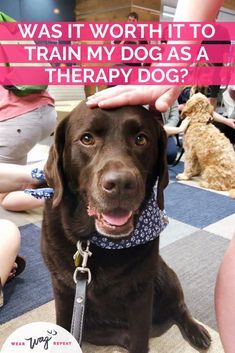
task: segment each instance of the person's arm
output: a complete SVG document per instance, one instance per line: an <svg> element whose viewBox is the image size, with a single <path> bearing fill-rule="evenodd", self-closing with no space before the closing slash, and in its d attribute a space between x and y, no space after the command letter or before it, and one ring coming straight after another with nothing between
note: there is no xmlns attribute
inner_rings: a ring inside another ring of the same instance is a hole
<svg viewBox="0 0 235 353"><path fill-rule="evenodd" d="M178 0L177 6L174 18L175 23L176 22L180 22L184 21L187 22L195 22L214 21L218 13L220 8L224 2L224 0L210 0L200 1L200 5L197 0Z"/></svg>
<svg viewBox="0 0 235 353"><path fill-rule="evenodd" d="M91 108L98 106L103 109L107 109L116 107L120 107L126 105L145 105L153 103L158 111L164 112L168 110L172 104L178 97L180 93L181 88L177 86L173 86L169 85L165 86L159 86L125 85L121 85L111 88L98 92L92 96L88 97L87 105Z"/></svg>
<svg viewBox="0 0 235 353"><path fill-rule="evenodd" d="M36 186L38 182L31 178L33 177L31 175L32 166L28 165L29 166L23 166L19 165L11 164L0 163L0 193L7 193L12 191L23 190L29 185L35 184Z"/></svg>
<svg viewBox="0 0 235 353"><path fill-rule="evenodd" d="M233 99L235 101L235 85L233 86L229 86L229 88L228 88L231 99ZM235 102L233 103L235 104Z"/></svg>
<svg viewBox="0 0 235 353"><path fill-rule="evenodd" d="M170 136L185 132L190 122L190 118L188 117L186 117L181 123L179 127L172 126L166 125L163 126L163 127L167 134L167 136Z"/></svg>
<svg viewBox="0 0 235 353"><path fill-rule="evenodd" d="M172 105L169 111L169 114L165 123L166 126L175 127L178 125L179 121L179 116L178 103L176 100ZM167 113L163 113L163 115L165 114Z"/></svg>
<svg viewBox="0 0 235 353"><path fill-rule="evenodd" d="M235 236L231 241L228 248L225 253L219 270L217 276L216 284L215 289L215 304L217 323L222 344L225 352L230 353L234 352L235 342L235 307L234 303L235 291L235 280L234 282L235 274Z"/></svg>
<svg viewBox="0 0 235 353"><path fill-rule="evenodd" d="M100 108L109 108L118 107L126 105L151 104L155 104L156 109L162 112L167 111L175 100L176 100L180 92L180 87L168 85L167 86L125 85L121 86L118 86L101 91L88 98L87 105L92 108L98 105ZM202 21L213 21L215 18L223 2L222 0L207 0L203 1L198 4L198 0L179 0L177 6L176 12L174 20L177 21L184 21L186 22L191 21L195 22Z"/></svg>
<svg viewBox="0 0 235 353"><path fill-rule="evenodd" d="M235 129L235 119L230 118L226 118L216 112L214 112L213 115L214 121L224 124L230 127L231 128Z"/></svg>

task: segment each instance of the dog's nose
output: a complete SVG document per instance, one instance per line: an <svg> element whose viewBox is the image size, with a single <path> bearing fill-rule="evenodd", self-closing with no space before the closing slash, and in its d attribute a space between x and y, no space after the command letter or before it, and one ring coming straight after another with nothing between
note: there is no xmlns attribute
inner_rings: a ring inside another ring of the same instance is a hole
<svg viewBox="0 0 235 353"><path fill-rule="evenodd" d="M130 195L130 194L134 194L137 190L137 181L135 175L128 171L108 171L103 175L102 180L102 187L105 192L113 195L120 194L124 193Z"/></svg>

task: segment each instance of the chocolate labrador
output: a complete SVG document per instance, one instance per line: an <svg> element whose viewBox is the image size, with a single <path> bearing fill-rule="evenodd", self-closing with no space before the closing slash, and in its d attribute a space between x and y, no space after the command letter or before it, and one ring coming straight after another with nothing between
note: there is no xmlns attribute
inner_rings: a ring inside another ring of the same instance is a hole
<svg viewBox="0 0 235 353"><path fill-rule="evenodd" d="M55 136L55 141L51 148L45 170L48 183L54 190L53 200L47 200L45 204L42 232L42 252L46 263L51 273L55 299L57 324L70 330L75 290L73 278L74 266L73 257L78 240L90 239L92 256L88 259L88 266L91 272L92 279L88 288L84 335L86 341L99 345L118 345L127 348L130 353L148 353L148 342L152 324L172 319L180 326L185 337L195 346L205 350L210 344L210 337L206 329L193 319L184 301L183 291L176 275L165 263L159 254L159 233L164 227L163 209L164 205L163 191L168 182L168 175L166 159L166 137L163 129L152 114L141 106L123 107L117 109L105 110L99 108L89 109L84 102L76 108L59 124Z"/></svg>

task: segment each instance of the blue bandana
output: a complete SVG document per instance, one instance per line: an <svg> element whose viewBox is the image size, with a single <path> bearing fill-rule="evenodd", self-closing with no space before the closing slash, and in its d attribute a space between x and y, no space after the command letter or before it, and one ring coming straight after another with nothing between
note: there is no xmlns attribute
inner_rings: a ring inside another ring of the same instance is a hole
<svg viewBox="0 0 235 353"><path fill-rule="evenodd" d="M168 219L165 211L160 210L157 203L155 191L153 191L145 207L139 215L135 229L128 238L122 239L119 241L115 241L97 232L92 233L90 241L95 245L107 249L123 249L132 247L147 243L157 238L164 229L168 223ZM26 189L25 192L37 198L49 198L53 197L54 191L52 188L43 188L39 189ZM32 177L36 179L41 181L45 180L43 171L36 168L32 172Z"/></svg>

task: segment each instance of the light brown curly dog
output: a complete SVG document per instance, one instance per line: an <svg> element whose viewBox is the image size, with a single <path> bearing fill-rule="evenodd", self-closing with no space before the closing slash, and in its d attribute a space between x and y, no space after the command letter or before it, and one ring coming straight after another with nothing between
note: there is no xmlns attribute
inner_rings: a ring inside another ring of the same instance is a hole
<svg viewBox="0 0 235 353"><path fill-rule="evenodd" d="M199 93L193 95L191 99L186 104L182 112L182 118L189 116L191 119L188 127L185 133L184 139L185 161L184 172L177 175L177 179L182 180L189 180L194 176L201 175L200 187L209 188L221 191L229 191L230 196L235 198L235 153L232 145L228 139L211 123L213 120L213 107L209 103L207 97Z"/></svg>

